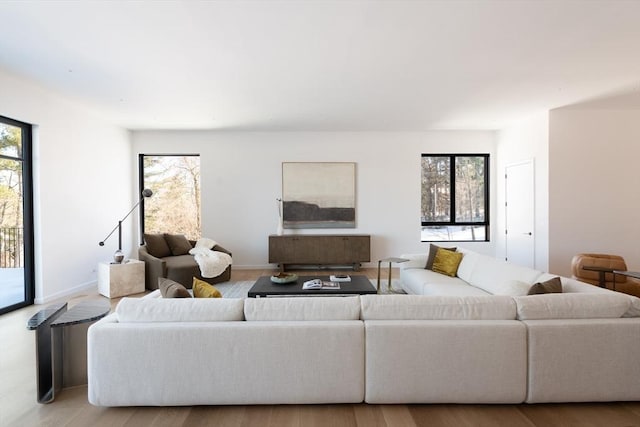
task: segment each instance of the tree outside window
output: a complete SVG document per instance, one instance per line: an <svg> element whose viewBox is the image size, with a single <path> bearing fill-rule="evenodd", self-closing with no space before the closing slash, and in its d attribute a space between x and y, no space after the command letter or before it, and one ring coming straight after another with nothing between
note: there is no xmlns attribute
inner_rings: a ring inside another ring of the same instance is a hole
<svg viewBox="0 0 640 427"><path fill-rule="evenodd" d="M22 131L21 127L0 123L0 268L23 268L23 190Z"/></svg>
<svg viewBox="0 0 640 427"><path fill-rule="evenodd" d="M33 193L31 168L32 128L31 124L0 116L0 314L8 312L34 303L34 259L33 210L32 197Z"/></svg>
<svg viewBox="0 0 640 427"><path fill-rule="evenodd" d="M153 192L153 196L145 199L144 206L141 211L143 216L143 229L145 233L157 233L184 234L189 240L196 240L201 237L200 172L200 159L198 155L141 155L141 188L150 188Z"/></svg>
<svg viewBox="0 0 640 427"><path fill-rule="evenodd" d="M489 154L423 154L421 160L422 176L421 205L422 241L488 241L489 232L489 210L488 181Z"/></svg>

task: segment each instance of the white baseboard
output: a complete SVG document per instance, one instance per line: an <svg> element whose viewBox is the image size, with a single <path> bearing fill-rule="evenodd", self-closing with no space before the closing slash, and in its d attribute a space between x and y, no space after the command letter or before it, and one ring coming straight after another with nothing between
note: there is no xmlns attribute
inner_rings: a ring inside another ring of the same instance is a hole
<svg viewBox="0 0 640 427"><path fill-rule="evenodd" d="M56 293L45 297L36 297L33 302L38 305L44 304L48 304L64 298L68 299L68 297L73 296L79 293L90 291L95 291L97 294L97 281L91 281Z"/></svg>

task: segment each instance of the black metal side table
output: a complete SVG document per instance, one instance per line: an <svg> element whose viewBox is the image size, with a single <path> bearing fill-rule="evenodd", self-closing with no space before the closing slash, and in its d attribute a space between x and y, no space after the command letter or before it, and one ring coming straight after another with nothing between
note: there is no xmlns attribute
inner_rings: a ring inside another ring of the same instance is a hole
<svg viewBox="0 0 640 427"><path fill-rule="evenodd" d="M388 262L388 293L404 293L393 288L391 281L392 281L392 263L401 263L409 261L409 259L393 257L390 258L387 258L379 260L378 263L377 289L377 293L380 293L381 273L381 263Z"/></svg>
<svg viewBox="0 0 640 427"><path fill-rule="evenodd" d="M64 388L87 383L87 331L90 325L110 313L110 304L105 301L82 301L67 311L67 303L52 305L32 316L27 323L27 329L36 331L37 394L38 403L49 403L53 401L57 392Z"/></svg>

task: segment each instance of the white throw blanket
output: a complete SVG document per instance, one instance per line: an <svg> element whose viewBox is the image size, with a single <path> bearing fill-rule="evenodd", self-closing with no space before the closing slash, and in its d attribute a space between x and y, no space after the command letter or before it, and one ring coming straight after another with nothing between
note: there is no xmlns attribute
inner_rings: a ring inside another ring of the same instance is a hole
<svg viewBox="0 0 640 427"><path fill-rule="evenodd" d="M201 238L196 243L195 247L188 252L193 256L200 268L202 277L207 278L211 278L216 277L223 273L228 266L232 264L232 260L231 256L225 253L211 250L217 243L211 239L205 238Z"/></svg>

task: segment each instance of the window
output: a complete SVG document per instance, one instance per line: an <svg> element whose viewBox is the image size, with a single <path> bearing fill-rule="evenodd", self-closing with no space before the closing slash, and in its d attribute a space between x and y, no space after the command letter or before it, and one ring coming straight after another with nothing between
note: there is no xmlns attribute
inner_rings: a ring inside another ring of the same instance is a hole
<svg viewBox="0 0 640 427"><path fill-rule="evenodd" d="M159 233L184 234L188 239L195 240L201 237L200 180L200 160L199 155L190 154L182 155L152 155L140 154L139 159L140 181L140 190L147 188L152 189L153 195L145 199L141 206L140 212L141 218L141 243L143 233Z"/></svg>
<svg viewBox="0 0 640 427"><path fill-rule="evenodd" d="M421 165L422 170L421 205L422 241L489 241L489 154L422 154Z"/></svg>
<svg viewBox="0 0 640 427"><path fill-rule="evenodd" d="M32 141L31 135L32 125L0 116L0 314L32 304L34 299L34 280L33 233L31 153Z"/></svg>

